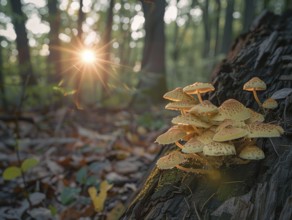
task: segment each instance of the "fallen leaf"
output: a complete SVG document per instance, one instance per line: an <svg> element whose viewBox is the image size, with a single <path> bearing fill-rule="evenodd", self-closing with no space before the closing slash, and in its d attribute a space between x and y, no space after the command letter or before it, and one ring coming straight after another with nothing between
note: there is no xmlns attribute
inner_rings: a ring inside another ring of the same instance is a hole
<svg viewBox="0 0 292 220"><path fill-rule="evenodd" d="M3 173L2 176L4 180L11 180L16 178L20 176L21 176L21 170L20 168L15 166L11 166L11 167L6 168Z"/></svg>
<svg viewBox="0 0 292 220"><path fill-rule="evenodd" d="M104 203L106 199L107 195L107 191L113 186L110 184L105 180L106 181L102 181L100 185L99 193L97 196L97 191L95 187L93 187L95 186L89 187L88 192L92 201L96 212L100 212L103 211L104 207Z"/></svg>

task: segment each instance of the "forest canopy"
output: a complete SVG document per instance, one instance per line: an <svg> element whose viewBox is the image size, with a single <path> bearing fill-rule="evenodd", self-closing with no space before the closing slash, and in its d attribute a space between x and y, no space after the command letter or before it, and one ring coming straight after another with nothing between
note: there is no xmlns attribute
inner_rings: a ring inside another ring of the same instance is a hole
<svg viewBox="0 0 292 220"><path fill-rule="evenodd" d="M113 0L108 1L82 0L47 1L43 0L17 0L13 1L1 0L0 23L0 58L1 104L3 108L13 109L18 105L22 96L25 107L44 107L61 100L65 94L67 100L68 95L78 96L81 101L87 104L98 104L108 106L122 106L129 103L132 96L144 92L145 88L159 81L159 86L153 87L155 91L160 90L155 96L163 94L167 88L171 89L180 86L185 86L190 81L208 81L213 67L226 53L235 37L248 30L253 19L264 10L270 10L276 13L281 13L291 5L290 1L215 0L217 1L200 0L135 1ZM96 56L95 62L90 65L81 61L78 53L87 48L93 49ZM156 82L150 83L154 75ZM142 89L138 84L142 80Z"/></svg>

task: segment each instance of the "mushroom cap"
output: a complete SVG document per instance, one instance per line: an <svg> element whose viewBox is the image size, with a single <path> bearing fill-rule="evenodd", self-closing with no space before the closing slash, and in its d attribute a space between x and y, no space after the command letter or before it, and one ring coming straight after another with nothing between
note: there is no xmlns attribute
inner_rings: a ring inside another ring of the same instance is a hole
<svg viewBox="0 0 292 220"><path fill-rule="evenodd" d="M177 87L179 88L175 88L175 89L168 92L163 95L163 98L166 99L173 101L195 101L195 98L192 96L185 93L181 87Z"/></svg>
<svg viewBox="0 0 292 220"><path fill-rule="evenodd" d="M205 145L196 138L198 137L194 137L192 138L184 144L184 146L182 150L182 152L187 153L198 153L203 151L203 146Z"/></svg>
<svg viewBox="0 0 292 220"><path fill-rule="evenodd" d="M217 125L221 123L226 119L225 117L221 112L221 111L219 107L218 110L219 112L215 115L210 118L211 123L215 125Z"/></svg>
<svg viewBox="0 0 292 220"><path fill-rule="evenodd" d="M221 156L234 155L236 154L236 150L233 144L225 143L215 142L211 142L203 147L203 153L204 155L213 156Z"/></svg>
<svg viewBox="0 0 292 220"><path fill-rule="evenodd" d="M216 129L216 133L217 132L226 127L230 126L239 128L243 128L247 125L242 121L238 121L229 119L225 119Z"/></svg>
<svg viewBox="0 0 292 220"><path fill-rule="evenodd" d="M250 91L256 90L257 91L266 90L266 86L265 82L261 80L261 79L257 77L253 77L253 78L246 82L243 87L243 90Z"/></svg>
<svg viewBox="0 0 292 220"><path fill-rule="evenodd" d="M252 145L254 146L247 146L242 149L239 155L240 158L250 160L257 160L264 159L265 157L265 155L263 151L261 150L263 149L257 148L259 147Z"/></svg>
<svg viewBox="0 0 292 220"><path fill-rule="evenodd" d="M211 127L211 125L201 120L197 117L193 115L180 115L172 119L172 123L174 124L185 125L191 125L202 128L207 128Z"/></svg>
<svg viewBox="0 0 292 220"><path fill-rule="evenodd" d="M161 169L171 169L175 167L175 166L180 164L186 161L186 159L183 154L177 151L174 151L169 154L160 158L156 163L158 168Z"/></svg>
<svg viewBox="0 0 292 220"><path fill-rule="evenodd" d="M190 110L196 103L196 101L175 101L177 102L172 102L167 104L165 107L165 109L172 110Z"/></svg>
<svg viewBox="0 0 292 220"><path fill-rule="evenodd" d="M221 142L233 140L244 137L245 136L248 134L248 131L242 128L239 128L231 126L228 126L221 129L217 132L215 134L213 138L213 141Z"/></svg>
<svg viewBox="0 0 292 220"><path fill-rule="evenodd" d="M216 90L215 89L213 85L209 83L198 82L194 82L196 83L187 86L183 88L183 91L188 94L189 94L206 93L212 91Z"/></svg>
<svg viewBox="0 0 292 220"><path fill-rule="evenodd" d="M249 118L250 116L250 114L248 110L243 104L238 101L234 99L227 99L229 100L224 101L219 108L219 111L225 119L230 119L239 121L243 121Z"/></svg>
<svg viewBox="0 0 292 220"><path fill-rule="evenodd" d="M283 128L280 126L272 124L265 123L261 123L255 122L257 123L252 123L248 125L248 137L251 138L256 138L273 137L280 137L284 132Z"/></svg>
<svg viewBox="0 0 292 220"><path fill-rule="evenodd" d="M189 112L196 115L200 115L204 114L205 115L209 115L211 116L216 114L217 112L218 114L218 108L208 100L205 100L201 103L196 105L189 110Z"/></svg>
<svg viewBox="0 0 292 220"><path fill-rule="evenodd" d="M187 135L186 131L183 129L177 126L174 126L172 127L164 133L157 137L156 142L160 144L170 144L175 142L181 139Z"/></svg>
<svg viewBox="0 0 292 220"><path fill-rule="evenodd" d="M213 140L213 139L215 132L208 129L208 130L205 131L201 134L197 136L197 140L204 144L208 144L214 141Z"/></svg>
<svg viewBox="0 0 292 220"><path fill-rule="evenodd" d="M262 105L263 108L270 109L274 109L278 107L278 104L276 100L271 98L267 98L269 99L266 99Z"/></svg>
<svg viewBox="0 0 292 220"><path fill-rule="evenodd" d="M261 114L252 110L253 109L248 108L248 110L250 114L250 119L249 117L246 121L247 124L250 124L256 122L263 122L265 120L264 115Z"/></svg>

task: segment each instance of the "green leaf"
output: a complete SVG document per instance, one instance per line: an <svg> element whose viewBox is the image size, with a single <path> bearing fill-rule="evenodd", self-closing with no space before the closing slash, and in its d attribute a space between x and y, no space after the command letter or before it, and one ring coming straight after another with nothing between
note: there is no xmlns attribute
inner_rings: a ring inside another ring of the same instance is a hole
<svg viewBox="0 0 292 220"><path fill-rule="evenodd" d="M88 169L87 167L84 167L80 169L76 174L76 178L77 182L81 183L79 184L84 184L86 182Z"/></svg>
<svg viewBox="0 0 292 220"><path fill-rule="evenodd" d="M12 180L20 176L21 176L21 170L20 168L15 166L11 166L11 167L6 168L3 173L2 176L4 180Z"/></svg>
<svg viewBox="0 0 292 220"><path fill-rule="evenodd" d="M61 201L62 204L64 205L68 205L70 204L77 198L79 193L80 193L81 189L79 188L65 187L61 193L60 197Z"/></svg>
<svg viewBox="0 0 292 220"><path fill-rule="evenodd" d="M33 158L29 158L25 160L24 160L21 165L21 168L23 172L25 172L29 170L30 169L31 169L36 166L39 162L37 159Z"/></svg>

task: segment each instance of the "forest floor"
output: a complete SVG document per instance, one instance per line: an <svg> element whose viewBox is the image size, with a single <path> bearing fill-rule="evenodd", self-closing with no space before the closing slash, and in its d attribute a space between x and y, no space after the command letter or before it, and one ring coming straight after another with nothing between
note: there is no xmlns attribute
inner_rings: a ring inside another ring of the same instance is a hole
<svg viewBox="0 0 292 220"><path fill-rule="evenodd" d="M141 114L136 114L127 110L111 110L101 109L78 111L64 107L54 111L43 113L32 112L22 114L27 120L12 121L8 120L0 120L0 219L61 219L65 220L76 219L106 219L113 220L119 218L131 196L138 190L139 184L146 176L149 169L160 150L160 146L154 143L156 137L168 128L169 121L161 108ZM39 162L23 172L23 177L11 177L11 180L3 180L2 175L6 168L15 166L20 167L24 160ZM89 188L97 189L90 197Z"/></svg>

